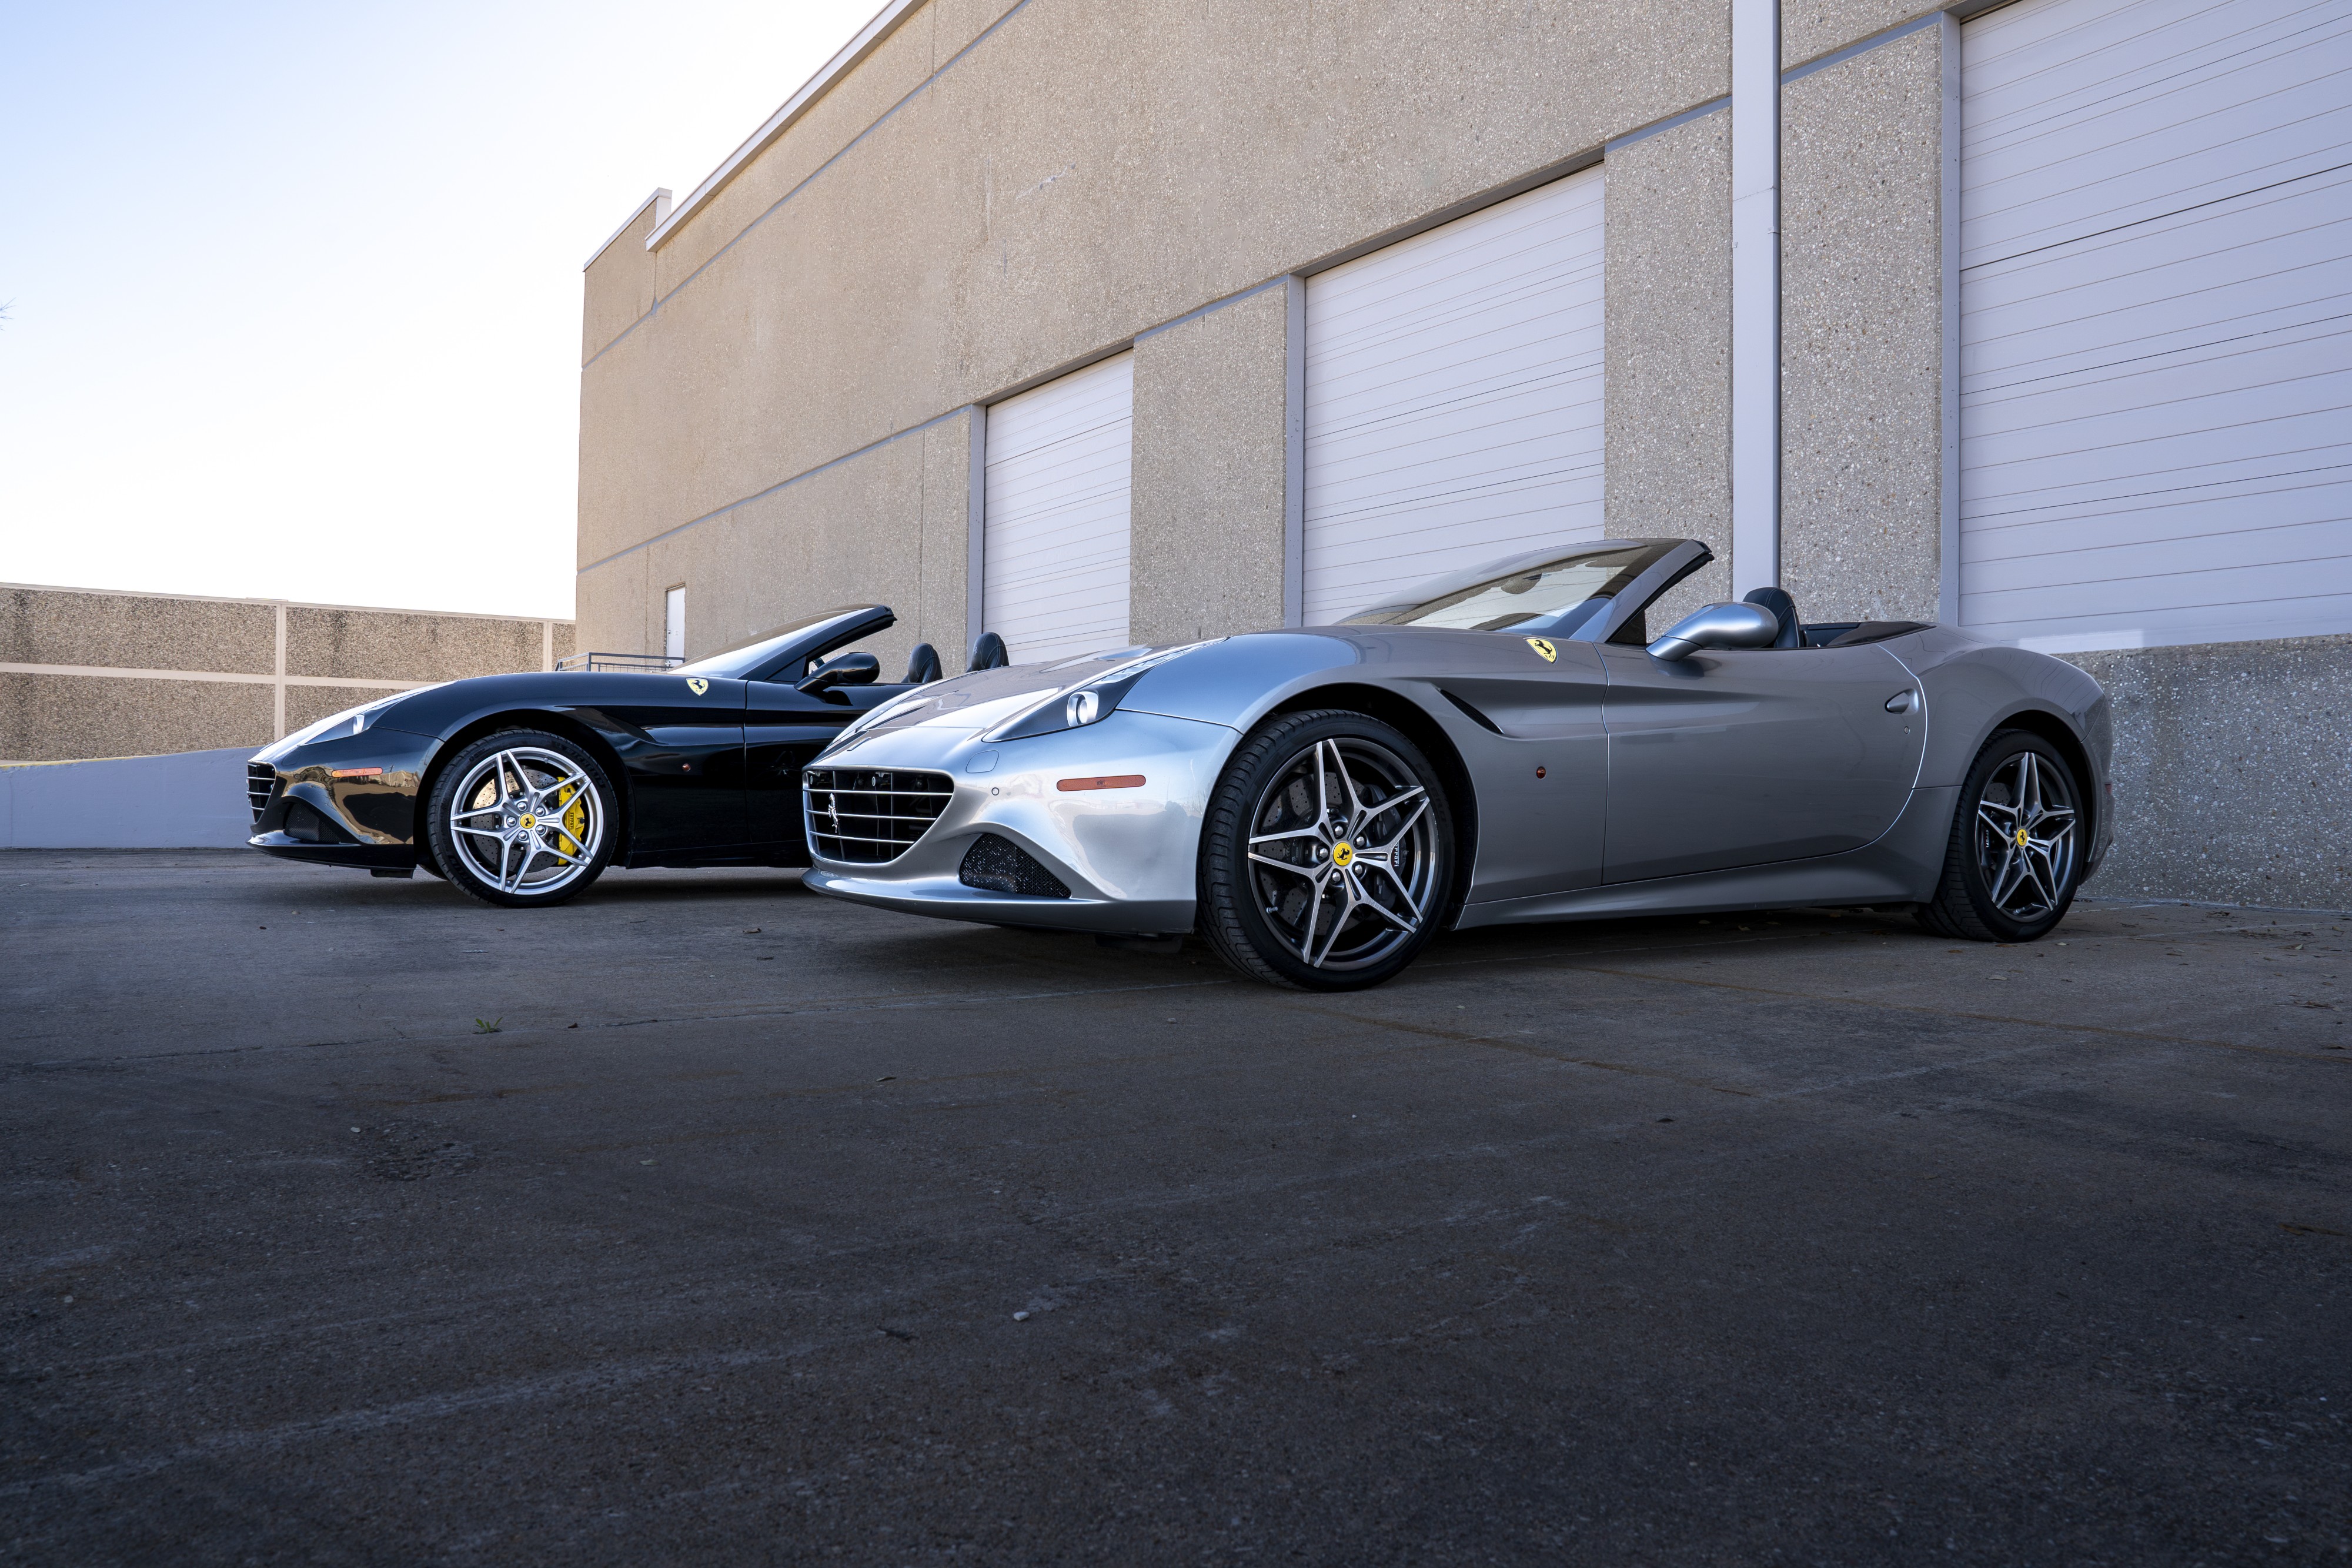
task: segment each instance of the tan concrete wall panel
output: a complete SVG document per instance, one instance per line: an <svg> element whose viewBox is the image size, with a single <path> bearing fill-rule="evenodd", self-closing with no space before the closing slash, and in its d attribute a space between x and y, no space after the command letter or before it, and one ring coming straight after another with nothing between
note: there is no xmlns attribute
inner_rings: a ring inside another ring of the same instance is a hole
<svg viewBox="0 0 2352 1568"><path fill-rule="evenodd" d="M288 674L365 680L436 681L540 669L542 662L543 636L541 622L295 606L288 608Z"/></svg>
<svg viewBox="0 0 2352 1568"><path fill-rule="evenodd" d="M1281 625L1285 554L1286 402L1288 303L1280 285L1142 340L1136 345L1129 635L1139 643L1171 643Z"/></svg>
<svg viewBox="0 0 2352 1568"><path fill-rule="evenodd" d="M1781 23L1783 68L1812 60L1901 23L1944 8L1927 0L1790 0L1782 5Z"/></svg>
<svg viewBox="0 0 2352 1568"><path fill-rule="evenodd" d="M1060 0L1034 1L732 245L588 371L583 391L581 560L584 565L951 409L1125 341L1139 330L1724 91L1727 67L1719 5L1664 5L1635 16L1562 0L1506 10L1377 4L1135 8ZM717 204L681 229L722 231L747 214ZM806 120L762 157L791 163Z"/></svg>
<svg viewBox="0 0 2352 1568"><path fill-rule="evenodd" d="M919 633L908 641L929 641L936 646L945 674L961 673L974 632L968 625L969 585L966 574L970 529L969 479L972 441L983 438L983 415L975 408L923 432L921 580L919 602L895 604L903 616L910 616Z"/></svg>
<svg viewBox="0 0 2352 1568"><path fill-rule="evenodd" d="M1701 604L1730 597L1729 342L1730 266L1728 112L1717 112L1630 144L1608 160L1605 232L1606 332L1605 458L1607 525L1612 537L1689 537L1706 540L1717 559L1669 592L1649 614L1653 629L1661 630Z"/></svg>
<svg viewBox="0 0 2352 1568"><path fill-rule="evenodd" d="M643 318L656 299L656 257L644 247L653 225L654 204L649 201L623 232L602 250L583 274L584 292L583 360L587 361Z"/></svg>
<svg viewBox="0 0 2352 1568"><path fill-rule="evenodd" d="M575 605L577 616L576 646L581 653L656 653L662 652L661 628L657 617L658 591L650 582L647 551L640 550L613 559L578 576Z"/></svg>
<svg viewBox="0 0 2352 1568"><path fill-rule="evenodd" d="M275 611L269 604L131 594L95 593L33 587L0 589L0 662L269 674L274 671Z"/></svg>
<svg viewBox="0 0 2352 1568"><path fill-rule="evenodd" d="M2305 908L2352 909L2352 845L2343 830L2352 820L2352 775L2343 765L2343 737L2352 727L2352 636L2074 653L2066 657L2102 682L2115 708L2116 845L2088 892L2107 896L2141 895Z"/></svg>
<svg viewBox="0 0 2352 1568"><path fill-rule="evenodd" d="M273 739L273 688L270 685L0 673L0 761L47 761L146 755L247 745L258 748Z"/></svg>
<svg viewBox="0 0 2352 1568"><path fill-rule="evenodd" d="M1940 31L1930 27L1802 78L1784 91L1782 222L1783 271L1783 580L1807 620L1937 619L1940 572L1942 49Z"/></svg>

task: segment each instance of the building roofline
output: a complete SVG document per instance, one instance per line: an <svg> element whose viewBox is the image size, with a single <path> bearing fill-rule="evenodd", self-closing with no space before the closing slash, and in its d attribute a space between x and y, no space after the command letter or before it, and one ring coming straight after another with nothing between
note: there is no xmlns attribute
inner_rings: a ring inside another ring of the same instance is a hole
<svg viewBox="0 0 2352 1568"><path fill-rule="evenodd" d="M584 273L614 243L621 238L649 204L655 209L655 226L657 230L671 211L672 193L667 187L659 187L633 209L610 235L590 256L582 267Z"/></svg>
<svg viewBox="0 0 2352 1568"><path fill-rule="evenodd" d="M751 160L779 138L837 81L879 47L924 0L888 0L851 40L768 118L765 122L665 217L657 220L645 245L647 250L658 249L675 231L720 192Z"/></svg>

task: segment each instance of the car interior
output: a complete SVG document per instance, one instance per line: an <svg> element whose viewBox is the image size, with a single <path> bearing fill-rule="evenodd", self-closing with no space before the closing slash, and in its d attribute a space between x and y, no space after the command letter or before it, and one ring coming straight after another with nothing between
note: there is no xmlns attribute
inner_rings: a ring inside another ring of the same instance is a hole
<svg viewBox="0 0 2352 1568"><path fill-rule="evenodd" d="M1853 622L1802 623L1794 600L1787 591L1774 585L1751 590L1743 600L1771 612L1779 620L1779 630L1771 649L1846 647L1877 642L1927 628L1934 623L1913 621L1874 621Z"/></svg>

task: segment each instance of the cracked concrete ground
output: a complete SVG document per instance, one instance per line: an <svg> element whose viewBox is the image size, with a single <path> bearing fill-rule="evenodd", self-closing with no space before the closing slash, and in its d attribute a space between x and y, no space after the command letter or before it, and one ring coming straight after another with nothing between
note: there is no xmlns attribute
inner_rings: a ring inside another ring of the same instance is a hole
<svg viewBox="0 0 2352 1568"><path fill-rule="evenodd" d="M1448 939L1384 990L1318 998L1241 983L1208 959L918 920L816 899L777 873L625 873L560 911L498 913L447 891L234 854L15 852L3 857L6 1173L0 1534L9 1561L66 1563L1045 1562L2097 1563L2341 1562L2351 1550L2352 1064L2344 917L2085 903L2052 942L2017 949L1948 944L1889 917L1796 913L1474 933Z"/></svg>

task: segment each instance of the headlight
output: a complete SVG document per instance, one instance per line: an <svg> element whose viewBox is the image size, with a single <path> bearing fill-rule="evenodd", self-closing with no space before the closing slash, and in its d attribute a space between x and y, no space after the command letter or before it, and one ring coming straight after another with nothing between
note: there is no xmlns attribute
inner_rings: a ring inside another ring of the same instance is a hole
<svg viewBox="0 0 2352 1568"><path fill-rule="evenodd" d="M989 743L1058 733L1095 723L1113 713L1130 690L1151 669L1220 639L1212 639L1157 652L1122 664L1076 685L1054 691L982 738Z"/></svg>
<svg viewBox="0 0 2352 1568"><path fill-rule="evenodd" d="M419 687L391 694L364 705L347 709L319 721L289 736L278 745L289 747L328 739L340 739L363 733L389 705L430 687Z"/></svg>

